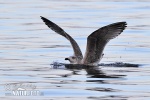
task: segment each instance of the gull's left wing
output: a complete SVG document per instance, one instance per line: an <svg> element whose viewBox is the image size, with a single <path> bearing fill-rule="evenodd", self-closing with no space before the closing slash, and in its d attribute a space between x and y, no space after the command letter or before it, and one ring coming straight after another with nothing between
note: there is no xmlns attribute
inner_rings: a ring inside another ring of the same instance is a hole
<svg viewBox="0 0 150 100"><path fill-rule="evenodd" d="M61 28L57 25L51 21L41 16L41 18L45 23L48 27L57 33L61 35L70 41L71 44L73 48L74 54L74 55L80 59L80 60L83 59L83 56L81 51L78 45L74 39Z"/></svg>

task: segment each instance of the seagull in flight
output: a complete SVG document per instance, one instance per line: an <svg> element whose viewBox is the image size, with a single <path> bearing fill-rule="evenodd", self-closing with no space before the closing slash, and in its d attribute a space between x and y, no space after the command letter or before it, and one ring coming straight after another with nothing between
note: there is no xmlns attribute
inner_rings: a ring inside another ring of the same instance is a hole
<svg viewBox="0 0 150 100"><path fill-rule="evenodd" d="M44 23L51 29L60 35L61 35L66 38L66 39L70 41L71 44L74 52L73 56L68 56L70 57L65 58L65 60L70 60L68 61L72 64L78 64L91 65L95 66L98 65L98 64L102 58L104 54L103 53L104 49L106 45L111 39L115 38L122 33L125 28L127 27L127 23L125 22L118 22L110 24L106 26L102 27L90 34L87 38L87 42L86 51L84 57L83 56L81 51L80 48L75 40L60 27L58 25L44 17L40 16Z"/></svg>

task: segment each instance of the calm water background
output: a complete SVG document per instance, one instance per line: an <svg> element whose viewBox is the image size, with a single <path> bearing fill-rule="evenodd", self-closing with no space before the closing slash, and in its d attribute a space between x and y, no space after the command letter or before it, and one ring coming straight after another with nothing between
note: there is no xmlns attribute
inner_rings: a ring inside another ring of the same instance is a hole
<svg viewBox="0 0 150 100"><path fill-rule="evenodd" d="M150 100L150 26L150 2L115 2L112 0L109 2L100 2L100 0L29 0L1 0L0 3L0 81L0 98L4 100L22 100L27 99L46 100L59 99L63 100L84 99L92 100L107 99L136 99L141 100L145 99ZM86 70L54 69L49 65L55 61L65 63L64 58L73 54L73 52L70 43L66 39L52 31L44 24L40 18L40 16L46 17L56 23L60 26L75 39L81 48L84 55L86 44L86 39L89 34L101 27L108 24L119 21L126 21L128 25L127 29L117 38L111 41L106 47L104 52L105 56L100 63L109 63L120 62L138 64L143 65L137 68L129 67L100 67L97 71L102 74L96 75ZM6 93L10 93L12 91L6 91L5 84L12 84L14 83L32 84L36 86L36 90L38 90L44 94L44 96L6 96Z"/></svg>

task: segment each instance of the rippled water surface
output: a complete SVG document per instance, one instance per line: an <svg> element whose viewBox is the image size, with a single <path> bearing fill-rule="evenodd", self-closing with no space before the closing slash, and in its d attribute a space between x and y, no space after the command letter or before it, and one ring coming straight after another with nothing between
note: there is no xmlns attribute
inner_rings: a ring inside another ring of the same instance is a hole
<svg viewBox="0 0 150 100"><path fill-rule="evenodd" d="M115 2L112 0L109 2L99 2L103 0L1 0L0 3L0 80L0 96L1 100L24 100L28 99L45 100L77 100L86 99L90 100L111 99L127 99L150 100L150 34L150 2ZM70 43L66 39L52 31L44 24L39 16L43 16L58 24L60 26L75 39L81 48L83 55L86 47L86 39L88 35L97 29L105 25L120 21L126 21L128 24L126 30L118 37L110 42L106 47L104 53L104 57L101 62L105 64L119 62L135 64L139 64L139 67L124 67L106 66L92 67L74 68L66 66L62 66L58 68L53 68L52 62L69 63L63 59L73 54L73 52ZM25 89L29 91L37 91L41 93L36 96L15 96L13 89L16 87L19 92L19 88Z"/></svg>

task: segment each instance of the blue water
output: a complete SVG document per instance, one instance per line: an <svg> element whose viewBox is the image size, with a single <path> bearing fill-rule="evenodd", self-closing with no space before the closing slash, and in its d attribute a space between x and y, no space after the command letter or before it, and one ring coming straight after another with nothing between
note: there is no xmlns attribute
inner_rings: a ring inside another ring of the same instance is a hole
<svg viewBox="0 0 150 100"><path fill-rule="evenodd" d="M115 0L111 0L111 2L101 2L98 0L73 0L75 1L67 0L5 0L1 0L0 3L0 70L0 99L5 100L24 100L28 99L45 100L70 100L83 99L88 100L111 99L127 99L150 100L150 60L149 62L150 54L150 28L149 30L150 24L150 2L115 2ZM50 65L54 62L69 63L63 59L73 54L73 52L70 43L66 39L52 31L44 24L40 18L40 16L46 17L60 26L77 41L83 53L85 52L87 36L100 27L119 21L126 21L128 24L126 29L120 36L109 42L104 51L104 57L100 63L112 63L119 62L135 64L140 64L140 67L129 67L101 66L97 68L85 69L79 69L61 68L55 69ZM35 90L39 91L44 95L32 96L8 96L7 94L12 93L12 90L6 91L6 84L10 84L10 89L16 84L21 84L25 86L30 85L36 86Z"/></svg>

